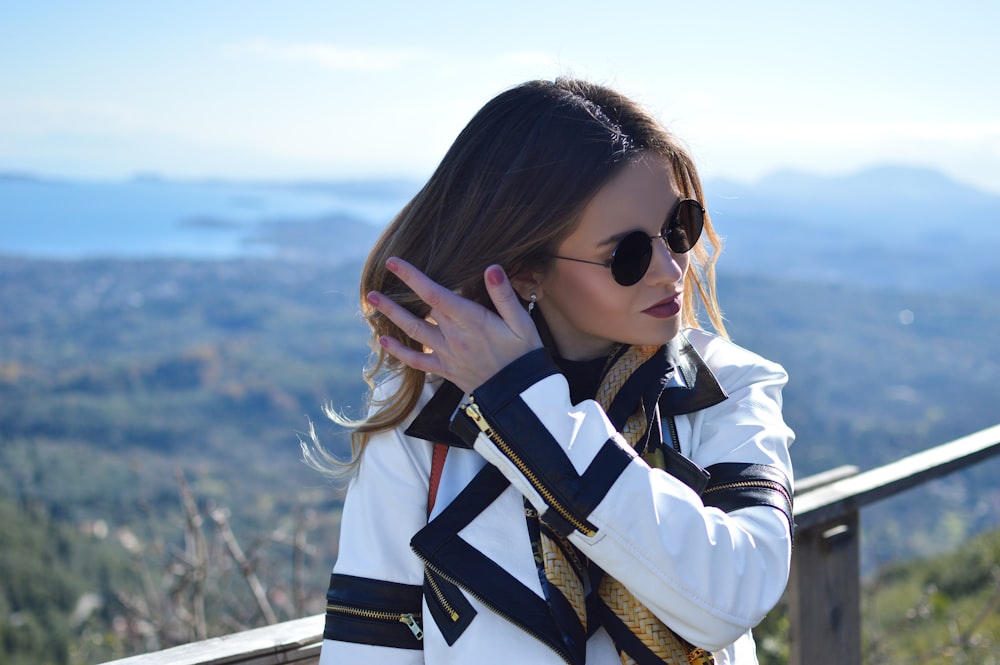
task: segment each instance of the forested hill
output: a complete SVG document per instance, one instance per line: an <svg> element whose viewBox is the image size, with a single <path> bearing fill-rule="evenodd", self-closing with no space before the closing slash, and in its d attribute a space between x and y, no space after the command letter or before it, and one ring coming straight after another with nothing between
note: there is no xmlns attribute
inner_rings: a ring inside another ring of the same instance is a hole
<svg viewBox="0 0 1000 665"><path fill-rule="evenodd" d="M174 495L172 480L161 471L177 464L202 471L223 498L240 506L260 505L262 495L273 495L280 506L290 505L298 488L323 482L299 464L295 431L305 428L307 415L320 422L320 407L325 401L357 414L364 389L359 370L367 358L366 330L356 311L357 263L338 266L270 261L115 260L49 261L5 258L0 265L0 431L4 439L0 489L15 496L31 494L70 516L130 513L135 503ZM784 364L792 378L786 393L786 416L799 435L793 454L800 476L848 462L869 468L997 422L1000 336L988 333L1000 325L1000 302L988 293L910 293L722 274L719 290L734 340ZM346 439L321 422L320 432L329 444L342 450ZM249 510L244 518L255 523L262 517Z"/></svg>
<svg viewBox="0 0 1000 665"><path fill-rule="evenodd" d="M319 415L323 402L357 415L364 389L360 371L367 357L366 330L356 311L358 262L336 265L268 260L112 260L53 261L0 258L0 492L0 496L67 543L66 529L118 540L118 560L103 552L91 589L104 590L89 619L101 625L128 611L110 594L156 560L174 571L184 542L175 469L182 469L206 514L225 507L234 529L249 542L262 575L288 580L288 541L303 515L310 515L303 610L320 611L325 576L335 557L340 491L301 464L297 435L314 419L324 443L344 453L347 438ZM792 377L786 392L786 417L799 435L792 454L800 477L846 462L867 468L996 423L1000 349L1000 301L983 292L912 293L724 274L718 287L734 340L784 364ZM874 523L878 533L867 539L866 558L875 563L942 550L997 522L1000 495L992 462L905 500L891 502ZM77 602L67 590L58 620L69 645L73 631L66 627ZM0 599L27 617L41 598ZM27 639L23 630L7 630L0 638ZM77 542L72 552L98 552ZM231 581L226 597L243 587ZM37 649L47 644L38 632Z"/></svg>

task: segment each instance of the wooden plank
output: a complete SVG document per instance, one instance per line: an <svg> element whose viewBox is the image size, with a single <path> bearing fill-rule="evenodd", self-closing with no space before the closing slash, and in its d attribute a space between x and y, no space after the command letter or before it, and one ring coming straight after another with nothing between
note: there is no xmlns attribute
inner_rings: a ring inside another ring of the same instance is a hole
<svg viewBox="0 0 1000 665"><path fill-rule="evenodd" d="M861 662L860 578L858 512L841 518L797 532L788 592L790 664L795 665L855 665Z"/></svg>
<svg viewBox="0 0 1000 665"><path fill-rule="evenodd" d="M802 479L796 478L794 485L794 493L796 497L832 483L858 474L859 467L852 465L843 465L829 470L812 475Z"/></svg>
<svg viewBox="0 0 1000 665"><path fill-rule="evenodd" d="M1000 453L1000 424L970 435L907 457L893 463L821 487L797 497L795 501L795 520L798 528L803 529L834 520L840 515L852 513L865 506L921 484L975 464Z"/></svg>
<svg viewBox="0 0 1000 665"><path fill-rule="evenodd" d="M318 662L318 652L324 624L324 615L317 615L183 645L155 652L130 657L114 661L105 665L225 665L239 663L246 665L269 665L283 663L299 663Z"/></svg>
<svg viewBox="0 0 1000 665"><path fill-rule="evenodd" d="M290 664L299 665L318 665L319 661L321 641L306 647L302 647L288 651L284 651L266 655L261 657L244 660L229 661L229 665L286 665Z"/></svg>

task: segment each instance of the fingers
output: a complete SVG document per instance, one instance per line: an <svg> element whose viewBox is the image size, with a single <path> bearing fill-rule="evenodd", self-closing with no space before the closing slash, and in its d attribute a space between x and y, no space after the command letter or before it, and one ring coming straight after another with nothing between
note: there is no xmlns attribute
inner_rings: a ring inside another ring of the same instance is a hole
<svg viewBox="0 0 1000 665"><path fill-rule="evenodd" d="M448 379L467 392L473 390L518 357L542 345L533 321L523 309L501 266L490 266L484 274L488 293L497 310L497 314L475 302L462 297L435 282L409 263L397 258L390 258L386 267L431 307L429 318L420 318L396 302L380 293L371 291L366 297L367 302L396 325L404 335L421 345L422 349L414 349L404 337L383 336L378 341L385 351L406 365Z"/></svg>
<svg viewBox="0 0 1000 665"><path fill-rule="evenodd" d="M523 338L537 336L537 331L532 320L522 306L518 297L501 266L497 265L492 265L485 270L485 281L488 293L499 315L507 324L514 333Z"/></svg>
<svg viewBox="0 0 1000 665"><path fill-rule="evenodd" d="M436 326L419 318L392 300L377 292L370 292L366 297L366 301L395 324L405 335L419 343L426 349L432 348L435 344L439 344L441 336ZM391 355L410 367L426 372L440 373L440 360L433 354L408 346L398 339L390 336L381 336L378 340L379 344Z"/></svg>
<svg viewBox="0 0 1000 665"><path fill-rule="evenodd" d="M431 279L411 264L401 259L394 257L387 260L386 268L402 281L433 310L441 312L449 316L455 316L462 309L464 304L469 302Z"/></svg>
<svg viewBox="0 0 1000 665"><path fill-rule="evenodd" d="M366 301L391 321L407 336L425 346L433 346L439 334L436 326L416 316L390 298L386 297L382 294L373 291L366 295Z"/></svg>
<svg viewBox="0 0 1000 665"><path fill-rule="evenodd" d="M431 353L426 353L406 346L396 339L388 336L383 336L378 339L380 345L392 356L396 358L406 365L425 372L437 374L441 373L440 363L437 357Z"/></svg>

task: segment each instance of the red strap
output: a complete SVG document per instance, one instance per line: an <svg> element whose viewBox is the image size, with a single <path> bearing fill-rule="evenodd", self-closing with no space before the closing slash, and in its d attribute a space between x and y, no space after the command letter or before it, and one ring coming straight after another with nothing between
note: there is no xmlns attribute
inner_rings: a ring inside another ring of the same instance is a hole
<svg viewBox="0 0 1000 665"><path fill-rule="evenodd" d="M433 451L431 472L430 470L427 512L428 517L429 517L436 501L436 496L448 449L447 445L435 442Z"/></svg>

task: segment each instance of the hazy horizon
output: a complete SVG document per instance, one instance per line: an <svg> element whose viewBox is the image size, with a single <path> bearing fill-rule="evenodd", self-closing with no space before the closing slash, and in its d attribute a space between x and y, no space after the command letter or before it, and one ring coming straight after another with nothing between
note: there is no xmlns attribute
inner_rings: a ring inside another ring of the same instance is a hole
<svg viewBox="0 0 1000 665"><path fill-rule="evenodd" d="M642 101L689 145L704 177L753 183L769 173L789 169L822 175L845 174L883 163L936 168L962 183L1000 194L1000 88L990 83L1000 51L993 29L1000 21L1000 4L979 1L954 4L850 1L831 5L781 1L761 6L727 0L711 3L634 2L614 10L593 2L511 3L474 9L453 0L418 6L396 1L344 5L317 0L249 4L226 0L207 5L186 0L129 5L101 0L83 5L45 1L0 5L0 172L25 172L84 179L115 180L151 173L170 179L320 180L383 177L424 180L464 124L485 101L502 90L527 79L574 75L610 84Z"/></svg>

